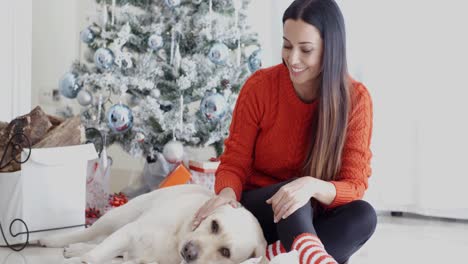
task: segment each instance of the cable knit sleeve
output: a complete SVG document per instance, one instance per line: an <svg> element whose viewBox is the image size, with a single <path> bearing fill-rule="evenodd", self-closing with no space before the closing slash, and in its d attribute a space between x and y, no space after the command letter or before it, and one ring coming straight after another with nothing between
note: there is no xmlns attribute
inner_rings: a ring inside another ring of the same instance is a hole
<svg viewBox="0 0 468 264"><path fill-rule="evenodd" d="M215 189L216 194L226 187L231 187L236 193L237 200L240 200L243 187L245 183L252 165L254 149L260 122L263 114L265 96L260 93L266 84L264 74L257 70L246 82L241 90L235 106L231 123L229 136L225 141L225 149L220 158L221 162L216 172Z"/></svg>
<svg viewBox="0 0 468 264"><path fill-rule="evenodd" d="M334 200L327 208L333 208L350 202L362 198L368 186L368 178L371 174L370 162L372 154L370 149L370 145L372 130L373 114L371 97L365 86L359 83L354 83L354 94L352 94L352 106L349 118L346 139L343 151L341 168L336 181L332 181L336 189L336 196Z"/></svg>

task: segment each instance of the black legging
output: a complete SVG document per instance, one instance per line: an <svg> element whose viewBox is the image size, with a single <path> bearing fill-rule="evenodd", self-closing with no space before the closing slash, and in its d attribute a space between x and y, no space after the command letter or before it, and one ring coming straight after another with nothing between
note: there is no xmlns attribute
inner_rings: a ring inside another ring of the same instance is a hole
<svg viewBox="0 0 468 264"><path fill-rule="evenodd" d="M327 252L339 263L344 263L370 238L374 231L377 223L376 212L370 204L362 200L357 200L327 211L321 210L314 218L314 211L310 202L285 219L280 220L277 224L274 223L272 206L266 203L266 200L272 197L288 181L259 189L243 192L241 203L251 212L256 216L263 230L266 239L269 245L279 240L288 252L290 251L295 237L303 233L311 233L317 235L324 245Z"/></svg>

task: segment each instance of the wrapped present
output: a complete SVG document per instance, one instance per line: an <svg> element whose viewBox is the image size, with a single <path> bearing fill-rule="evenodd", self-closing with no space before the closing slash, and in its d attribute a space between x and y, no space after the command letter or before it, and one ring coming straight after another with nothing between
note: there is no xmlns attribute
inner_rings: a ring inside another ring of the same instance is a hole
<svg viewBox="0 0 468 264"><path fill-rule="evenodd" d="M187 168L182 164L179 164L161 183L158 188L163 188L171 186L184 184L189 183L189 182L191 178L191 174Z"/></svg>
<svg viewBox="0 0 468 264"><path fill-rule="evenodd" d="M214 192L215 173L220 163L219 159L213 158L209 159L211 160L206 161L190 160L189 163L189 167L192 177L190 183L204 186L210 190Z"/></svg>

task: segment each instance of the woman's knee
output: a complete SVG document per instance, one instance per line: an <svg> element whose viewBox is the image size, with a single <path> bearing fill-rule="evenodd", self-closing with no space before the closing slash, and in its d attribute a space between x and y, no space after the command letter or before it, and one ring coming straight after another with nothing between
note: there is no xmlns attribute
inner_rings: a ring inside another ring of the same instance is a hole
<svg viewBox="0 0 468 264"><path fill-rule="evenodd" d="M358 225L362 231L362 235L366 237L365 240L371 237L375 230L377 225L377 215L375 209L367 202L363 200L357 200L350 203L350 211L358 223Z"/></svg>

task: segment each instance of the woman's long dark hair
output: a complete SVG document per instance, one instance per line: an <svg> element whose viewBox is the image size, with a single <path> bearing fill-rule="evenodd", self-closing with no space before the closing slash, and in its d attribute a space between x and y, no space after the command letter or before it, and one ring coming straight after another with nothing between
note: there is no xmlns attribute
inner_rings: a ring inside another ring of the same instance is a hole
<svg viewBox="0 0 468 264"><path fill-rule="evenodd" d="M345 140L350 102L350 98L347 80L348 75L346 55L346 38L344 21L343 16L338 6L334 0L295 0L287 9L283 16L283 25L287 19L301 20L316 27L320 33L323 41L323 50L321 80L321 85L319 93L318 119L316 125L315 139L311 140L307 157L304 162L304 175L309 175L316 178L328 181L335 179L341 167L341 158Z"/></svg>

